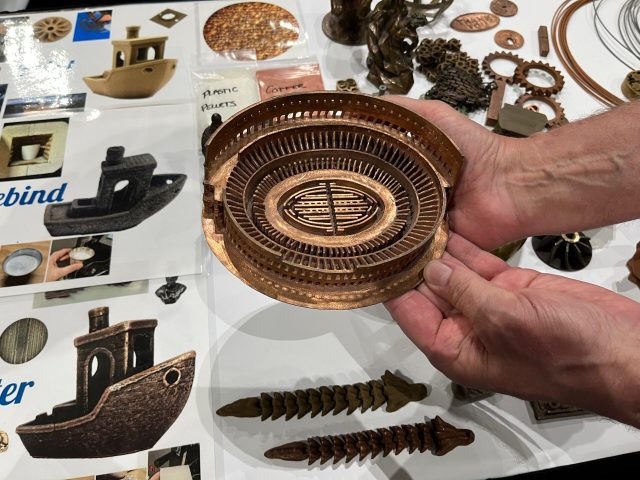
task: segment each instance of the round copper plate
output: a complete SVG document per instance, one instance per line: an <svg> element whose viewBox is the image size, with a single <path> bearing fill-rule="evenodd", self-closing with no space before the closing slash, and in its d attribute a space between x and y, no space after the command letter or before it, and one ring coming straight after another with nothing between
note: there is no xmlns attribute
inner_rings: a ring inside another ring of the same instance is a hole
<svg viewBox="0 0 640 480"><path fill-rule="evenodd" d="M500 20L498 16L487 12L475 12L461 15L455 18L450 25L455 30L463 32L476 32L488 30L494 28L499 24Z"/></svg>
<svg viewBox="0 0 640 480"><path fill-rule="evenodd" d="M261 2L244 2L223 7L212 14L208 19L203 28L203 36L208 46L213 50L220 53L249 52L255 51L256 59L263 60L280 55L297 43L301 29L294 15L280 6Z"/></svg>
<svg viewBox="0 0 640 480"><path fill-rule="evenodd" d="M515 31L511 30L501 30L495 33L494 39L497 44L502 47L506 49L518 49L522 47L524 43L524 37L519 33Z"/></svg>
<svg viewBox="0 0 640 480"><path fill-rule="evenodd" d="M462 163L461 153L447 136L422 117L404 108L379 98L344 92L316 92L281 96L255 104L226 121L208 141L206 151L203 227L210 247L227 268L253 288L281 301L307 307L330 309L358 308L391 299L416 286L422 280L422 271L428 260L443 254L448 232L445 216L448 188L454 185Z"/></svg>
<svg viewBox="0 0 640 480"><path fill-rule="evenodd" d="M493 0L490 5L490 9L494 14L505 17L510 17L516 15L518 11L518 8L516 4L509 0Z"/></svg>

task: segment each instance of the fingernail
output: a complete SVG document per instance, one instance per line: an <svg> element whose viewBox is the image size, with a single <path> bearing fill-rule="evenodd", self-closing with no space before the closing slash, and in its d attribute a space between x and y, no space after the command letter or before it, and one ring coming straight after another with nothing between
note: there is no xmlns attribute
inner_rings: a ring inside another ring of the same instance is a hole
<svg viewBox="0 0 640 480"><path fill-rule="evenodd" d="M428 284L439 287L444 287L447 285L452 272L452 269L446 264L440 261L436 260L428 263L425 269L425 278Z"/></svg>

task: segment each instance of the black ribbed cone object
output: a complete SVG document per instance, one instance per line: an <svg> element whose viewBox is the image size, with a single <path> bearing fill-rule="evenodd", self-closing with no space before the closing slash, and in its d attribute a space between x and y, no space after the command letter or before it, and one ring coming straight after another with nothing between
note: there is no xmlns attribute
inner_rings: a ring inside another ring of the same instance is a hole
<svg viewBox="0 0 640 480"><path fill-rule="evenodd" d="M592 257L592 248L589 237L581 232L575 232L559 235L554 235L536 236L532 237L532 246L537 256L546 264L553 268L564 271L576 271L585 268L589 263Z"/></svg>

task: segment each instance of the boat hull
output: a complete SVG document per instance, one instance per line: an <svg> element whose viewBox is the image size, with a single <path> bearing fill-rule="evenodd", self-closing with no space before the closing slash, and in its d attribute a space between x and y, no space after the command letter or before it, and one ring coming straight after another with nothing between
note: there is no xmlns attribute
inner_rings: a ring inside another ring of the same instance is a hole
<svg viewBox="0 0 640 480"><path fill-rule="evenodd" d="M177 59L159 59L128 66L120 67L105 71L102 75L83 77L84 81L93 93L115 98L130 99L151 97L165 85L174 75Z"/></svg>
<svg viewBox="0 0 640 480"><path fill-rule="evenodd" d="M140 372L107 388L92 412L79 418L57 423L35 425L31 422L18 427L16 431L30 455L37 458L96 458L122 455L152 448L180 415L190 394L195 370L195 352L191 351ZM170 386L167 382L167 371L179 370L179 379Z"/></svg>
<svg viewBox="0 0 640 480"><path fill-rule="evenodd" d="M125 230L134 227L166 206L179 194L183 187L187 177L182 174L167 174L165 175L154 175L150 189L144 199L130 209L125 211L94 217L73 217L69 215L71 207L71 202L47 205L44 216L44 225L52 236L60 236L90 234Z"/></svg>

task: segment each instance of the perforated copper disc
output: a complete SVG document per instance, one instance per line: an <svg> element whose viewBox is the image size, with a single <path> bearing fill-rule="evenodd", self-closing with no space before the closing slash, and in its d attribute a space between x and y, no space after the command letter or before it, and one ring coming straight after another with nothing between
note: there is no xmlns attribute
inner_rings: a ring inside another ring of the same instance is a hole
<svg viewBox="0 0 640 480"><path fill-rule="evenodd" d="M446 136L423 118L408 110L380 99L353 93L317 92L282 96L258 103L228 120L207 142L203 223L206 237L213 251L226 267L252 287L279 300L307 307L334 309L354 308L377 303L395 297L419 284L426 261L442 254L448 237L445 216L447 188L453 186L462 162L462 155Z"/></svg>

